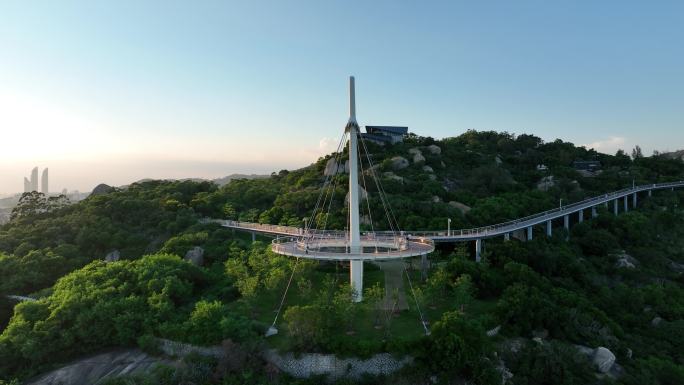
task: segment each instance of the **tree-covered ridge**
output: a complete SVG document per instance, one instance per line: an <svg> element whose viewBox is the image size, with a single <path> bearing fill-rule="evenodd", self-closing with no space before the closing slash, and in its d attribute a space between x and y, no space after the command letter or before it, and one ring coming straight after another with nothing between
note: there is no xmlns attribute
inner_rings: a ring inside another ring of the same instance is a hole
<svg viewBox="0 0 684 385"><path fill-rule="evenodd" d="M440 140L411 136L403 143L385 146L367 143L368 151L392 207L402 229L411 230L444 229L448 217L452 219L452 228L486 225L517 218L556 207L561 199L567 203L637 184L657 183L684 179L684 165L680 160L661 155L645 157L636 153L634 160L621 151L613 155L607 155L559 140L547 144L536 136L502 133L469 131L459 136ZM324 173L333 156L325 156L310 166L294 171L283 170L267 179L235 181L221 189L203 196L202 213L214 217L223 216L244 221L301 226L304 219L311 215L324 181ZM347 191L346 173L332 177L336 189L327 224L328 228L343 229L346 225L346 210L343 199ZM369 192L371 214L376 228L387 229L382 206L366 160L361 159L367 181L361 185ZM572 167L576 160L595 160L601 162L601 171L595 175L586 175ZM455 204L449 202L457 202L473 208L466 213ZM398 157L407 159L405 166L395 161ZM538 186L545 178L552 181L542 187ZM365 206L361 211L362 215L369 215ZM345 161L346 154L342 154L341 163ZM314 218L322 223L324 218Z"/></svg>
<svg viewBox="0 0 684 385"><path fill-rule="evenodd" d="M552 238L537 237L530 242L487 240L482 264L473 262L466 244L434 254L426 282L415 268L407 269L432 336L424 337L417 310L387 311L382 270L367 263L365 301L357 306L349 302L348 272L344 266L306 263L274 255L264 242L249 243L249 237L215 225L200 223L201 217L226 218L301 226L316 204L331 156L302 169L278 172L265 179L235 180L220 188L208 182L148 181L92 197L76 204L43 206L48 202L38 194L26 196L14 219L0 228L0 326L10 321L0 336L0 379L26 376L81 354L115 346L148 346L155 336L198 344L217 344L227 338L252 346L264 343L284 350L329 352L366 357L376 352L409 353L416 358L416 365L386 381L416 383L434 375L445 384L456 376L487 384L497 383L496 364L501 357L514 375L512 384L612 382L608 379L597 379L585 357L579 357L574 345L605 346L615 353L626 373L616 381L625 385L684 383L682 324L684 317L684 216L681 192L660 191L639 200L640 208L617 216L600 207L598 217L573 226L570 235L559 229ZM684 162L663 156L604 155L560 141L544 143L534 136L472 131L455 138L436 140L411 136L405 143L383 147L367 144L396 216L403 229L444 229L447 217L452 219L452 229L501 222L588 197L632 185L684 179ZM329 228L345 228L347 175L338 175L335 196L327 222ZM293 282L278 323L279 335L265 341L260 336L269 324L291 274ZM573 160L600 160L603 172L594 175L582 174L572 167ZM180 258L197 245L205 251L199 267ZM40 300L13 305L3 299L6 294L31 294ZM261 375L246 378L236 373L231 383L271 383ZM382 210L371 183L367 183L372 209ZM103 262L104 256L112 250L120 250L122 261ZM484 332L501 325L498 337L488 337ZM542 344L529 340L537 333L546 334ZM407 158L407 167L397 167L397 157ZM626 254L634 268L619 264ZM506 347L520 345L516 353ZM372 218L383 218L379 210Z"/></svg>

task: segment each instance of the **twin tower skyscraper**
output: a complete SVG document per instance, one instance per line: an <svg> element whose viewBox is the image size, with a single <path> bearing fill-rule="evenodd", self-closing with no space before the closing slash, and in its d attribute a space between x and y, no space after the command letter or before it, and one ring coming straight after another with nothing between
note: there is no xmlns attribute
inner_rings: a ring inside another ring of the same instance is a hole
<svg viewBox="0 0 684 385"><path fill-rule="evenodd" d="M24 180L24 192L39 191L38 187L38 166L32 169L30 180L25 177ZM47 195L49 191L48 168L45 168L42 173L41 178L41 186L40 192Z"/></svg>

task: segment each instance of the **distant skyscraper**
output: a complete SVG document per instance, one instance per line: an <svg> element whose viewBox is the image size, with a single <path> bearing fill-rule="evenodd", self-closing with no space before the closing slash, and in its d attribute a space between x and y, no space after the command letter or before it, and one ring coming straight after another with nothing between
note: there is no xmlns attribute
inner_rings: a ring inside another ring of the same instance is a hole
<svg viewBox="0 0 684 385"><path fill-rule="evenodd" d="M34 168L31 173L31 181L30 179L31 186L31 190L29 191L38 191L38 167L34 167Z"/></svg>
<svg viewBox="0 0 684 385"><path fill-rule="evenodd" d="M29 180L25 177L24 178L24 192L30 192L31 190L31 185Z"/></svg>
<svg viewBox="0 0 684 385"><path fill-rule="evenodd" d="M46 195L49 193L48 176L48 168L45 168L42 173L41 180L41 192Z"/></svg>

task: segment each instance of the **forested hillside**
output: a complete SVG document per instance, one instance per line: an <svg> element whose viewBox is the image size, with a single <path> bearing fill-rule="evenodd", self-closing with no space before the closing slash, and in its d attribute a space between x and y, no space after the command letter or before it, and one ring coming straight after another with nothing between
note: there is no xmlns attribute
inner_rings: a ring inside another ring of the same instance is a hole
<svg viewBox="0 0 684 385"><path fill-rule="evenodd" d="M684 192L662 191L640 201L639 209L618 216L601 209L598 217L573 226L569 234L559 229L552 238L537 237L531 242L488 240L483 263L474 263L465 244L434 253L426 281L417 270L409 269L415 285L416 300L424 310L432 333L425 337L415 307L388 315L383 309L383 277L379 268L367 263L368 291L362 304L351 303L344 266L302 263L272 254L267 244L200 220L207 217L303 226L305 218L333 230L346 227L344 153L336 164L332 154L303 169L273 173L270 178L233 180L222 188L210 182L147 181L93 196L74 204L33 194L25 195L8 223L0 228L0 380L23 379L82 355L114 347L140 346L153 353L156 337L209 346L231 338L252 358L242 371L215 370L213 375L194 379L195 383L272 383L257 354L267 346L283 350L327 352L365 357L381 351L415 356L414 365L391 378L371 380L390 383L427 383L432 376L443 383L466 378L482 384L500 384L502 364L514 375L507 381L514 384L684 384ZM633 185L684 180L684 161L661 155L602 154L559 140L545 144L536 136L470 131L460 136L441 140L412 136L403 143L385 146L366 143L370 155L363 161L369 202L362 211L365 229L385 229L384 214L371 174L378 175L402 230L445 229L448 217L454 229L497 223ZM600 375L577 347L605 347L615 354L620 370ZM292 272L294 279L277 338L261 338ZM336 193L329 210L309 219L327 175ZM196 246L204 251L202 260L192 263L182 258ZM38 300L15 304L7 295L28 295ZM574 161L599 161L597 169L584 170ZM149 378L131 378L132 383L163 382L152 373ZM297 382L281 375L281 383Z"/></svg>

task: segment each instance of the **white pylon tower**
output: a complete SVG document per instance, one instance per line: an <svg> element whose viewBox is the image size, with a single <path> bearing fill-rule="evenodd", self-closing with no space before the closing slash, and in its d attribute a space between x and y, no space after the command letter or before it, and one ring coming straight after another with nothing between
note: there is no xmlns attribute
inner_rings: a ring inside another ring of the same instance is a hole
<svg viewBox="0 0 684 385"><path fill-rule="evenodd" d="M349 152L349 242L351 255L358 255L362 253L362 247L360 239L360 232L358 167L358 143L359 127L356 121L355 98L355 80L353 76L349 77L349 101L350 117L344 131L348 134ZM351 285L354 290L354 301L359 303L362 299L363 283L363 260L359 259L350 259L350 281Z"/></svg>
<svg viewBox="0 0 684 385"><path fill-rule="evenodd" d="M312 223L318 226L317 215L322 214L329 215L335 185L327 178L308 224L299 236L276 238L272 244L272 251L278 254L300 258L327 261L350 261L350 284L354 292L353 301L360 302L363 297L363 276L364 260L374 261L393 260L428 254L434 250L434 243L428 238L406 236L399 231L397 220L389 215L389 203L381 186L370 156L360 135L359 125L356 120L355 97L355 83L353 75L349 80L349 118L344 130L348 140L349 172L349 199L348 203L349 227L345 232L325 229L325 222L321 228L312 228ZM359 177L365 178L368 173L374 181L390 227L391 231L360 233L360 196ZM369 164L365 174L360 174L362 166L359 162L359 141L362 146ZM335 170L338 169L344 144L341 140L334 158ZM326 206L328 213L322 213Z"/></svg>

